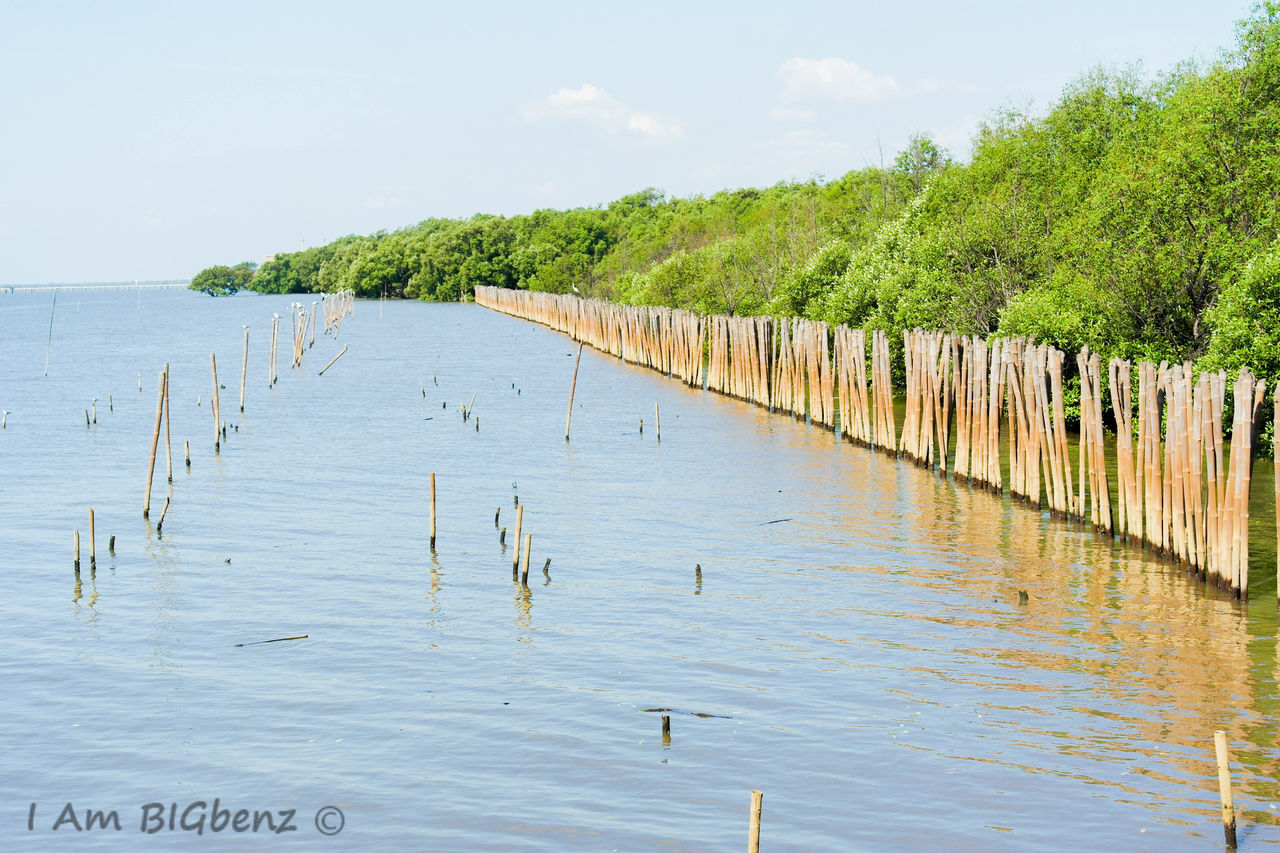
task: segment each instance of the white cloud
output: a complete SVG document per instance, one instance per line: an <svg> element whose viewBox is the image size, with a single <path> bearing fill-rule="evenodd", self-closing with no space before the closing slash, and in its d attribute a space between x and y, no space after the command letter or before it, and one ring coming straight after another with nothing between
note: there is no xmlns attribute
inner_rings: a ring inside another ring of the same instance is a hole
<svg viewBox="0 0 1280 853"><path fill-rule="evenodd" d="M850 61L833 57L818 59L791 58L782 63L779 73L784 83L784 99L791 101L813 99L868 102L888 99L901 94L901 87L892 76L879 76Z"/></svg>
<svg viewBox="0 0 1280 853"><path fill-rule="evenodd" d="M577 89L561 88L538 102L527 106L524 111L526 119L531 122L546 119L583 120L608 133L631 132L655 142L670 141L682 136L682 127L677 123L667 121L657 116L633 111L602 89L589 83L585 83Z"/></svg>

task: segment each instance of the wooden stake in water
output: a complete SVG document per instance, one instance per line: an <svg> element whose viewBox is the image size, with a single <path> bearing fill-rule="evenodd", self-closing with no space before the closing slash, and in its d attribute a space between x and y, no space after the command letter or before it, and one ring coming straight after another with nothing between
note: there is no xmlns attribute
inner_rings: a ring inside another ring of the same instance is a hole
<svg viewBox="0 0 1280 853"><path fill-rule="evenodd" d="M88 511L89 515L90 558L90 565L91 569L96 568L96 540L94 510L91 506Z"/></svg>
<svg viewBox="0 0 1280 853"><path fill-rule="evenodd" d="M762 792L754 789L751 794L751 801L749 826L748 849L749 853L758 853L762 808Z"/></svg>
<svg viewBox="0 0 1280 853"><path fill-rule="evenodd" d="M347 351L349 347L345 346L317 375L322 375L326 371Z"/></svg>
<svg viewBox="0 0 1280 853"><path fill-rule="evenodd" d="M671 739L670 715L662 715L662 738L664 744L669 744Z"/></svg>
<svg viewBox="0 0 1280 853"><path fill-rule="evenodd" d="M247 325L243 326L244 338L242 370L242 376L240 385L239 406L239 410L242 414L244 410L245 389L247 374L247 367L249 340L249 330Z"/></svg>
<svg viewBox="0 0 1280 853"><path fill-rule="evenodd" d="M73 534L74 560L74 567L77 573L80 567L80 535L78 529L76 529Z"/></svg>
<svg viewBox="0 0 1280 853"><path fill-rule="evenodd" d="M655 400L655 425L656 439L660 442L661 433L660 426L660 418L659 405Z"/></svg>
<svg viewBox="0 0 1280 853"><path fill-rule="evenodd" d="M524 540L523 547L521 579L520 581L522 586L527 586L530 557L531 543L531 534L526 533Z"/></svg>
<svg viewBox="0 0 1280 853"><path fill-rule="evenodd" d="M216 362L215 355L211 352L210 357L213 386L212 407L215 426L215 452L220 451L220 437L221 425L220 418L219 389L216 368Z"/></svg>
<svg viewBox="0 0 1280 853"><path fill-rule="evenodd" d="M576 381L583 345L584 344L580 343L574 370L569 401L568 412L566 420L566 425L565 440L569 440L572 411L574 395L576 390Z"/></svg>
<svg viewBox="0 0 1280 853"><path fill-rule="evenodd" d="M164 424L166 444L166 459L167 481L172 484L172 463L171 456L170 421L169 414L170 410L169 373L169 364L166 363L164 369L165 379L163 384L165 401L164 404Z"/></svg>
<svg viewBox="0 0 1280 853"><path fill-rule="evenodd" d="M189 441L184 441L185 467L189 470L191 467L190 453L189 446Z"/></svg>
<svg viewBox="0 0 1280 853"><path fill-rule="evenodd" d="M165 517L167 515L167 511L170 505L170 498L166 497L162 512L156 527L157 534L161 533Z"/></svg>
<svg viewBox="0 0 1280 853"><path fill-rule="evenodd" d="M1214 735L1218 772L1223 825L1226 844L1233 849L1237 846L1236 831L1236 823L1231 786L1228 751L1225 731L1217 730Z"/></svg>
<svg viewBox="0 0 1280 853"><path fill-rule="evenodd" d="M429 547L434 551L436 540L436 481L435 472L430 473L430 532Z"/></svg>
<svg viewBox="0 0 1280 853"><path fill-rule="evenodd" d="M151 448L147 483L144 498L143 515L145 519L149 516L149 503L155 460L164 408L166 374L165 371L160 371L159 378L158 398L153 439Z"/></svg>
<svg viewBox="0 0 1280 853"><path fill-rule="evenodd" d="M51 349L51 343L54 315L56 308L57 289L54 289L52 304L46 352L46 359L44 371L44 375L47 376ZM139 376L139 390L141 390L140 374Z"/></svg>
<svg viewBox="0 0 1280 853"><path fill-rule="evenodd" d="M518 571L520 556L520 541L523 512L524 506L518 506L515 530L515 544L513 558L513 577Z"/></svg>

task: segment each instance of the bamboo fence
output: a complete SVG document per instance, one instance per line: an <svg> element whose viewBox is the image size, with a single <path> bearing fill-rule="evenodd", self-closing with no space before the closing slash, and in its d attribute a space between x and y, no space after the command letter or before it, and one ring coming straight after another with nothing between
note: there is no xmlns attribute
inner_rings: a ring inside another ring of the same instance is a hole
<svg viewBox="0 0 1280 853"><path fill-rule="evenodd" d="M1229 451L1222 430L1228 378L1224 372L1194 374L1192 365L1109 360L1104 380L1101 356L1086 349L1078 354L1080 433L1073 449L1065 423L1064 352L1024 339L967 337L917 329L903 333L901 361L905 387L902 425L899 431L892 387L893 358L887 333L854 329L797 318L706 316L664 307L616 305L602 300L477 286L477 304L547 326L631 363L828 428L854 443L899 456L968 484L1003 493L1055 516L1090 525L1101 535L1124 537L1180 564L1202 579L1247 600L1249 588L1249 487L1267 388L1244 367L1231 385L1233 418ZM1280 539L1280 437L1275 436L1276 528ZM1280 422L1280 382L1273 391L1273 411Z"/></svg>

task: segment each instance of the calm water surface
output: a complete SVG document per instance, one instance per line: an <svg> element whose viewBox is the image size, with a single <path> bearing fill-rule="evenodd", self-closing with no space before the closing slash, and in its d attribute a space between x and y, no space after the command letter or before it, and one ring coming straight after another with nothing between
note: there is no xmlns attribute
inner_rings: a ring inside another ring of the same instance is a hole
<svg viewBox="0 0 1280 853"><path fill-rule="evenodd" d="M288 296L214 299L183 291L60 292L45 377L50 294L0 294L0 473L0 614L6 652L0 660L0 847L7 850L217 847L434 850L742 850L751 789L765 791L762 848L772 850L1206 850L1221 844L1211 732L1231 733L1242 848L1280 844L1276 607L1268 594L1246 608L1190 584L1180 571L1074 527L836 440L833 435L584 350L569 444L562 434L575 345L557 333L474 306L361 302L335 339L319 335L300 369L289 368ZM171 363L173 485L166 484L162 437L150 524L141 514L160 368ZM296 810L291 834L211 832L212 800L225 809ZM510 580L516 496L533 541L527 590ZM119 813L121 830L52 828L65 804ZM217 352L223 417L236 427L215 456L209 352ZM208 801L203 837L168 827L168 807ZM270 319L283 315L278 386L267 388ZM437 552L427 548L429 473L438 476ZM245 413L237 411L243 324L251 330ZM325 805L343 811L342 832L325 839L313 819ZM96 509L98 571L88 571L87 507ZM163 803L162 830L143 839L144 805ZM72 529L85 539L80 583L72 571ZM672 735L664 744L656 708L671 708ZM173 500L161 535L153 528L166 495ZM351 348L323 377L316 374L345 344ZM98 424L85 428L84 412L96 397ZM464 424L459 408L475 395L474 418ZM237 646L306 633L306 640Z"/></svg>

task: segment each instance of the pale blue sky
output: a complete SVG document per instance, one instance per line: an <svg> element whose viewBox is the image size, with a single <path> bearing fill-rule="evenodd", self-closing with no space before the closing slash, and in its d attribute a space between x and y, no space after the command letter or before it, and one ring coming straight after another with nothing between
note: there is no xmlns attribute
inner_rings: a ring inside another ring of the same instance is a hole
<svg viewBox="0 0 1280 853"><path fill-rule="evenodd" d="M1139 61L1150 74L1189 59L1211 60L1234 41L1234 22L1248 13L1248 4L1203 2L939 3L788 2L502 3L278 2L130 3L0 1L0 200L0 283L186 278L212 263L233 263L426 219L597 205L651 185L680 196L843 172L891 159L912 133L927 132L963 157L976 124L1001 106L1046 108L1075 77L1095 66L1123 67Z"/></svg>

